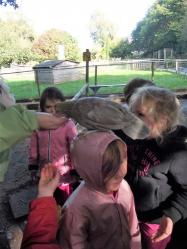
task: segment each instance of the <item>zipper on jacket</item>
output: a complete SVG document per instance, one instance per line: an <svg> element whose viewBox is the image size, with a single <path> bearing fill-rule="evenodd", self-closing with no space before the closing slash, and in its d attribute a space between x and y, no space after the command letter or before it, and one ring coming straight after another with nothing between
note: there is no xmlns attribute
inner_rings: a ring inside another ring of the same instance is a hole
<svg viewBox="0 0 187 249"><path fill-rule="evenodd" d="M51 132L49 129L48 134L48 156L47 160L48 158L48 163L51 162L51 150L50 152L51 144Z"/></svg>

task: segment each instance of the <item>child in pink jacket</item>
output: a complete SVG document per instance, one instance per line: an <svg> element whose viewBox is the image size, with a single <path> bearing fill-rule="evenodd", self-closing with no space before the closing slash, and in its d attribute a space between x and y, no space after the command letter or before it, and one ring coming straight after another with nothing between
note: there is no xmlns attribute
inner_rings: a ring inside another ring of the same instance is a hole
<svg viewBox="0 0 187 249"><path fill-rule="evenodd" d="M141 242L140 233L135 208L133 195L127 182L123 179L127 171L127 148L125 143L112 132L90 131L78 136L73 142L71 146L71 156L73 164L75 168L84 181L80 185L70 197L65 204L65 210L62 219L59 236L59 242L63 249L115 249L141 249Z"/></svg>
<svg viewBox="0 0 187 249"><path fill-rule="evenodd" d="M64 125L55 130L41 130L33 133L31 139L29 155L29 169L32 173L36 171L34 170L41 169L46 163L51 162L56 167L57 167L61 175L68 174L71 168L70 151L70 144L73 139L77 134L77 130L75 125L72 120L68 120ZM56 104L61 102L65 100L64 96L60 90L54 87L47 87L43 92L41 96L40 103L40 108L42 112L45 112L55 114L56 112L55 108ZM71 192L71 187L69 183L64 183L59 186L55 192L54 196L59 204L62 205L70 194Z"/></svg>

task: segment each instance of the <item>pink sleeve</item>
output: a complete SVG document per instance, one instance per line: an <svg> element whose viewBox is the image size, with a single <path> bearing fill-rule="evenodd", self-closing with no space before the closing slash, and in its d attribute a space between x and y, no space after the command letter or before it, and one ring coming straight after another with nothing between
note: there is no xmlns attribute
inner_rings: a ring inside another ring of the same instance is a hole
<svg viewBox="0 0 187 249"><path fill-rule="evenodd" d="M88 227L88 220L86 216L86 210L80 212L79 208L75 207L75 208L70 210L68 207L62 219L62 226L60 230L60 245L64 248L71 249L69 248L80 249L89 249L88 237L87 233Z"/></svg>
<svg viewBox="0 0 187 249"><path fill-rule="evenodd" d="M23 238L22 242L21 249L60 249L60 248L56 241L56 237L58 226L57 211L57 207L56 202L53 197L42 197L36 199L31 202L29 215L27 220L27 224L25 229L23 233Z"/></svg>
<svg viewBox="0 0 187 249"><path fill-rule="evenodd" d="M31 138L29 152L29 165L37 165L39 163L38 160L39 155L38 154L38 139L37 132L33 132Z"/></svg>
<svg viewBox="0 0 187 249"><path fill-rule="evenodd" d="M139 227L138 222L138 221L135 209L134 198L132 193L131 204L129 215L129 222L131 237L131 249L141 249L141 236Z"/></svg>
<svg viewBox="0 0 187 249"><path fill-rule="evenodd" d="M76 137L78 132L77 133L77 129L73 121L71 120L70 119L67 125L67 138L69 142L69 144L70 144L72 140Z"/></svg>

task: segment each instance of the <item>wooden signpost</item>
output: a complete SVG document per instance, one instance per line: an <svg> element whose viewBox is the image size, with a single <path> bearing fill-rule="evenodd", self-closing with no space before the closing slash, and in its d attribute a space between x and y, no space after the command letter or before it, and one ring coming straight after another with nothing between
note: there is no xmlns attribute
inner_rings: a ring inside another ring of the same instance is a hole
<svg viewBox="0 0 187 249"><path fill-rule="evenodd" d="M85 53L84 51L83 54L83 61L87 62L86 63L86 79L85 79L87 84L88 82L89 84L89 61L91 61L91 54L89 50L90 49L86 49Z"/></svg>

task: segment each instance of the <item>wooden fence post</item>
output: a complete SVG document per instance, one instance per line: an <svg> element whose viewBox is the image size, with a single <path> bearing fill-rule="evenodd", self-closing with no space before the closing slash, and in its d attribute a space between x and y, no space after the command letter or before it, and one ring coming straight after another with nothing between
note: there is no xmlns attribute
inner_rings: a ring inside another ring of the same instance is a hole
<svg viewBox="0 0 187 249"><path fill-rule="evenodd" d="M38 78L38 74L39 70L37 68L35 71L35 81L37 85L37 87L39 99L41 95L40 90L39 82Z"/></svg>
<svg viewBox="0 0 187 249"><path fill-rule="evenodd" d="M86 94L86 96L88 96L89 88L89 62L91 59L91 54L89 50L90 49L86 49L85 53L84 51L83 54L83 61L86 61L86 72L85 81L87 85Z"/></svg>
<svg viewBox="0 0 187 249"><path fill-rule="evenodd" d="M180 61L176 60L176 72L178 75L179 71L179 62Z"/></svg>
<svg viewBox="0 0 187 249"><path fill-rule="evenodd" d="M97 65L95 65L95 85L97 85Z"/></svg>
<svg viewBox="0 0 187 249"><path fill-rule="evenodd" d="M154 78L154 74L155 66L155 62L151 62L151 79L153 82Z"/></svg>

